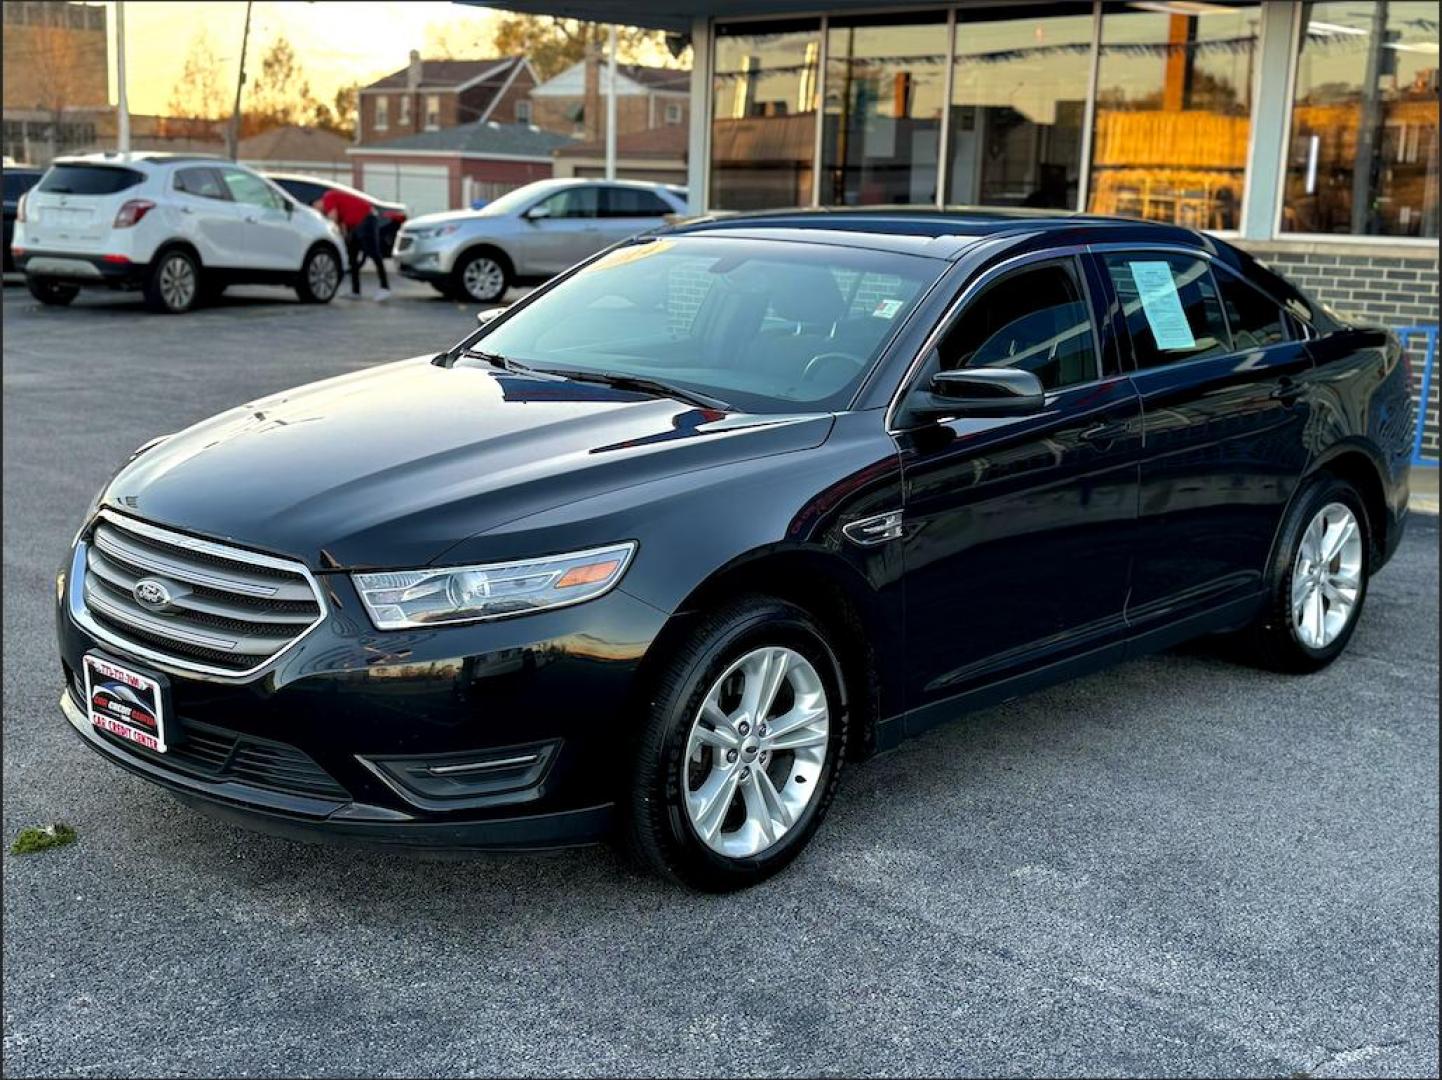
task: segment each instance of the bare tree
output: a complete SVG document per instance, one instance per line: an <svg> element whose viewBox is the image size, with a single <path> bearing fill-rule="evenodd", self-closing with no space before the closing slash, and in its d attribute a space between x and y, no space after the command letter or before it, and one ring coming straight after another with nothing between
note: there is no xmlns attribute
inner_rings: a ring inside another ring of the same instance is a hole
<svg viewBox="0 0 1442 1080"><path fill-rule="evenodd" d="M219 61L203 27L192 37L180 78L173 88L167 107L170 116L188 121L214 121L223 117L226 105L226 91L222 81ZM189 127L198 128L202 125L192 123Z"/></svg>
<svg viewBox="0 0 1442 1080"><path fill-rule="evenodd" d="M35 78L36 108L48 114L48 148L51 159L60 152L60 129L66 108L74 102L80 92L84 58L75 34L66 26L49 21L29 28Z"/></svg>

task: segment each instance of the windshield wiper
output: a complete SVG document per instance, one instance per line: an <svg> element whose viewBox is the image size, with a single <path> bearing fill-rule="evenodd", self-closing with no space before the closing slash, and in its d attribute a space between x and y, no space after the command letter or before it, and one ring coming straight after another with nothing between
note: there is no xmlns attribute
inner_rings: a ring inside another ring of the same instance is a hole
<svg viewBox="0 0 1442 1080"><path fill-rule="evenodd" d="M732 412L732 406L723 400L695 391L681 388L670 383L642 376L588 370L548 368L540 369L543 374L555 375L576 381L599 383L620 389L644 392L672 398L689 404L708 409Z"/></svg>

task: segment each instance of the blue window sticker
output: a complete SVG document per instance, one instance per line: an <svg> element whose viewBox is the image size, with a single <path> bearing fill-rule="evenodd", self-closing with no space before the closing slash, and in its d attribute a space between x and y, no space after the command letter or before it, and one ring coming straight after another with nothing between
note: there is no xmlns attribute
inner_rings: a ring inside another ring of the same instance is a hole
<svg viewBox="0 0 1442 1080"><path fill-rule="evenodd" d="M1169 263L1165 261L1128 261L1128 267L1139 294L1145 316L1158 348L1164 350L1188 350L1197 348L1196 342L1186 317Z"/></svg>

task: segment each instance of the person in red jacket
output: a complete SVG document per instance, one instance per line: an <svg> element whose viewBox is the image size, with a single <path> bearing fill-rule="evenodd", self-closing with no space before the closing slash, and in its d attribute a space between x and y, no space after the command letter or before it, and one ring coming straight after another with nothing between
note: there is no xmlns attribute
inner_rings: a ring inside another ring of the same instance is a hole
<svg viewBox="0 0 1442 1080"><path fill-rule="evenodd" d="M375 300L385 300L389 295L388 280L382 254L380 218L372 204L361 196L331 187L314 204L315 208L340 226L346 237L353 297L360 297L360 264L366 256L375 263L380 281L380 287L374 295Z"/></svg>

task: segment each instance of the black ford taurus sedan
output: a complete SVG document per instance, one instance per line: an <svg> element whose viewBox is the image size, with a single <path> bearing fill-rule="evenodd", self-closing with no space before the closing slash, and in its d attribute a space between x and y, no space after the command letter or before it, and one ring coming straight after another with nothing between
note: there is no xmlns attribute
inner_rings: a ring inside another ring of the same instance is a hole
<svg viewBox="0 0 1442 1080"><path fill-rule="evenodd" d="M644 864L706 890L753 884L788 863L818 829L844 765L970 709L1203 634L1238 634L1258 663L1296 674L1325 666L1348 645L1373 575L1397 548L1406 511L1411 423L1407 365L1390 333L1345 322L1227 243L1176 227L1084 217L865 211L704 219L654 232L589 260L501 313L456 347L257 400L140 448L97 497L57 583L58 625L68 722L95 751L202 808L284 833L463 849L539 849L614 837Z"/></svg>

